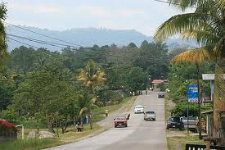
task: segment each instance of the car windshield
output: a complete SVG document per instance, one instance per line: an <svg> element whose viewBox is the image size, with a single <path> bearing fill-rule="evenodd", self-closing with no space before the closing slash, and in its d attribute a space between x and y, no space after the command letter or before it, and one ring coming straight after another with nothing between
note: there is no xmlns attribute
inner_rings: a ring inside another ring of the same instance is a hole
<svg viewBox="0 0 225 150"><path fill-rule="evenodd" d="M144 113L149 114L155 114L155 112L153 111L147 111Z"/></svg>
<svg viewBox="0 0 225 150"><path fill-rule="evenodd" d="M143 106L139 105L140 106L135 106L135 108L143 108Z"/></svg>
<svg viewBox="0 0 225 150"><path fill-rule="evenodd" d="M126 117L122 116L114 118L117 120L126 120Z"/></svg>
<svg viewBox="0 0 225 150"><path fill-rule="evenodd" d="M169 121L178 122L180 122L180 118L176 117L174 118L169 118Z"/></svg>

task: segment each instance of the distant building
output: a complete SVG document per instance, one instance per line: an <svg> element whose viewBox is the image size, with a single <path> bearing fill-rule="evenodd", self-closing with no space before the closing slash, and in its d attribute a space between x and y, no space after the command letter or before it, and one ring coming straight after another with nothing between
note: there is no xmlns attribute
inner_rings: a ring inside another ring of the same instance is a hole
<svg viewBox="0 0 225 150"><path fill-rule="evenodd" d="M156 79L151 82L153 86L153 88L157 88L159 85L164 84L165 80L157 79Z"/></svg>
<svg viewBox="0 0 225 150"><path fill-rule="evenodd" d="M14 125L4 120L1 120L0 118L0 141L5 141L15 139L17 138L17 131L20 131L20 129L19 129Z"/></svg>

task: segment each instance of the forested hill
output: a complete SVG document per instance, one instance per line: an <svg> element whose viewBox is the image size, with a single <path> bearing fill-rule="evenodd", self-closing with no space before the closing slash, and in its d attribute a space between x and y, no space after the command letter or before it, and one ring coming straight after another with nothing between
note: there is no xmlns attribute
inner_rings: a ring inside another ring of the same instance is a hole
<svg viewBox="0 0 225 150"><path fill-rule="evenodd" d="M9 51L24 44L22 43L24 43L37 47L43 47L48 48L48 49L53 51L57 50L58 51L62 49L58 47L53 47L48 45L44 45L39 43L35 43L30 41L26 39L20 38L23 37L33 39L37 39L49 42L55 42L60 43L62 42L56 40L41 36L28 31L28 30L33 31L40 34L43 34L66 41L76 44L81 45L86 47L89 46L97 45L100 46L116 44L116 45L121 46L127 45L132 42L133 43L134 43L138 46L145 40L151 42L154 40L151 36L147 36L134 30L117 30L90 28L81 28L61 31L51 30L32 27L19 26L19 28L14 26L8 26L7 29L7 33L11 36L7 36L9 37L8 42ZM184 42L178 39L174 39L176 40L169 40L168 39L167 44L173 46L189 45L193 45L193 43L190 43ZM13 35L20 36L22 37L16 37ZM17 42L19 41L20 43Z"/></svg>

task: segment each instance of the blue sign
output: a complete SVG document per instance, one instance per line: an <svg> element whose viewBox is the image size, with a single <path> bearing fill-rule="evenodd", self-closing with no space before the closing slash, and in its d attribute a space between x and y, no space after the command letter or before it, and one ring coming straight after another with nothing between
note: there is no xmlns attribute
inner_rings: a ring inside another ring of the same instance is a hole
<svg viewBox="0 0 225 150"><path fill-rule="evenodd" d="M192 102L197 103L198 101L198 89L197 85L189 85L188 88L187 92L188 102Z"/></svg>

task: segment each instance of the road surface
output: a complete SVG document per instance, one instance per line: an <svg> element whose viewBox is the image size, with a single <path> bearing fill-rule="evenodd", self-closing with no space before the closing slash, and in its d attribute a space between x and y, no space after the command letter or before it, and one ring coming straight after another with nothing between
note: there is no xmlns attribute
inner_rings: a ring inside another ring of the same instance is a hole
<svg viewBox="0 0 225 150"><path fill-rule="evenodd" d="M149 95L142 95L138 97L130 111L131 114L130 119L128 122L128 128L113 128L102 133L96 136L74 143L64 145L48 149L49 150L167 150L167 146L165 126L164 107L164 99L157 99L157 92L150 92ZM150 108L156 112L156 121L144 121L143 114L134 114L133 111L134 106L140 104L146 108Z"/></svg>

